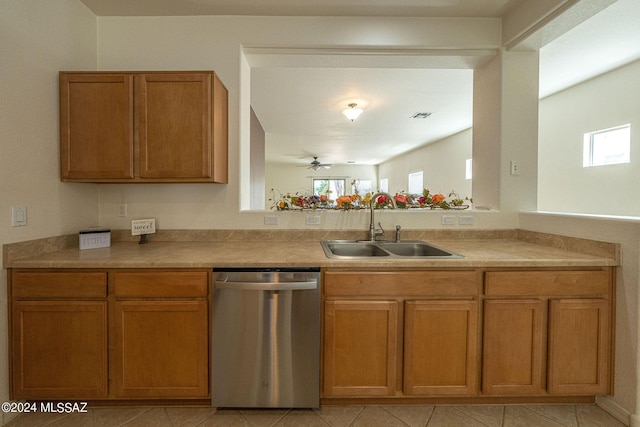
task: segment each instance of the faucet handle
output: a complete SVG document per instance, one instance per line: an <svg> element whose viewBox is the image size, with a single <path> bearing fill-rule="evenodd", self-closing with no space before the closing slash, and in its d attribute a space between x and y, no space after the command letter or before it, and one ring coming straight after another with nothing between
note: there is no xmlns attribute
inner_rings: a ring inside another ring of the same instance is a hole
<svg viewBox="0 0 640 427"><path fill-rule="evenodd" d="M381 222L378 222L379 229L375 230L375 235L378 236L384 236L384 230L381 224Z"/></svg>

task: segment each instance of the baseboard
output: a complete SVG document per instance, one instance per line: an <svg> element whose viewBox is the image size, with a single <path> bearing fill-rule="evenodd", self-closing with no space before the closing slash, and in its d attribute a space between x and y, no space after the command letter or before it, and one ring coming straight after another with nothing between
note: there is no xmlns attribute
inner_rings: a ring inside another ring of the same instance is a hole
<svg viewBox="0 0 640 427"><path fill-rule="evenodd" d="M596 396L596 404L605 411L622 423L627 426L634 427L640 427L640 416L635 416L631 414L625 409L615 402L608 396Z"/></svg>

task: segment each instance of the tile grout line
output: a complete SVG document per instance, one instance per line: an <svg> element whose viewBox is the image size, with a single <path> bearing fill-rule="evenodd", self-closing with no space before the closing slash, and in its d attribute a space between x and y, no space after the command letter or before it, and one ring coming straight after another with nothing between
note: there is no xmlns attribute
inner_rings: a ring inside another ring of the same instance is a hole
<svg viewBox="0 0 640 427"><path fill-rule="evenodd" d="M388 414L399 421L404 425L408 427L410 427L408 423L398 417L394 414L388 411L385 406L380 406L381 409Z"/></svg>
<svg viewBox="0 0 640 427"><path fill-rule="evenodd" d="M477 419L473 416L462 410L460 406L452 406L456 411L464 415L469 418L470 418L479 423L485 426L490 427L482 421ZM504 406L502 406L503 410L503 415L504 413ZM501 418L504 418L504 414L503 417ZM503 419L502 424L504 421Z"/></svg>
<svg viewBox="0 0 640 427"><path fill-rule="evenodd" d="M362 406L359 411L357 415L354 418L349 424L350 427L352 427L357 420L362 414L364 412L365 406Z"/></svg>
<svg viewBox="0 0 640 427"><path fill-rule="evenodd" d="M425 425L424 427L427 427L432 418L436 408L436 405L432 405L432 407L431 412L430 412Z"/></svg>

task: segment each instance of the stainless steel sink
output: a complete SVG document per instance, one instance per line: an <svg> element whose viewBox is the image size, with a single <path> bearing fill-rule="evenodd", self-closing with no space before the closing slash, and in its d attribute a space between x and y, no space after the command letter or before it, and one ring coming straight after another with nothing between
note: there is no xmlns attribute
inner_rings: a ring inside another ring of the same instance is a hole
<svg viewBox="0 0 640 427"><path fill-rule="evenodd" d="M366 242L335 241L334 241L323 242L323 246L326 255L328 250L331 255L341 257L387 257L391 255L388 252L380 248L377 244Z"/></svg>
<svg viewBox="0 0 640 427"><path fill-rule="evenodd" d="M436 247L425 242L415 242L411 241L409 242L379 242L380 247L396 256L409 257L450 257L456 255L443 249Z"/></svg>
<svg viewBox="0 0 640 427"><path fill-rule="evenodd" d="M464 256L454 253L422 241L365 241L343 240L320 241L327 258L346 259L378 258L382 259L395 258L407 258L416 259L427 258L431 259L464 258Z"/></svg>

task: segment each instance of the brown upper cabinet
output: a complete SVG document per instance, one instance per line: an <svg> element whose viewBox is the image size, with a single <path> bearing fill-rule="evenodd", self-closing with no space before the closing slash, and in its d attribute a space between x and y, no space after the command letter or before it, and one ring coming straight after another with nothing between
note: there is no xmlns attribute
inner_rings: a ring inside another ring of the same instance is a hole
<svg viewBox="0 0 640 427"><path fill-rule="evenodd" d="M228 91L213 71L197 72L59 72L60 103L61 181L90 182L205 182L228 183Z"/></svg>

